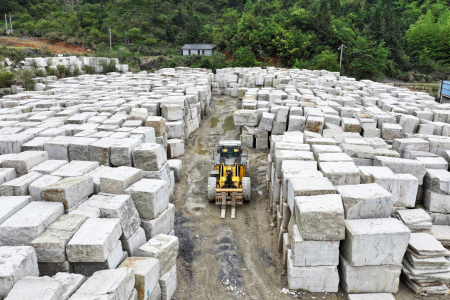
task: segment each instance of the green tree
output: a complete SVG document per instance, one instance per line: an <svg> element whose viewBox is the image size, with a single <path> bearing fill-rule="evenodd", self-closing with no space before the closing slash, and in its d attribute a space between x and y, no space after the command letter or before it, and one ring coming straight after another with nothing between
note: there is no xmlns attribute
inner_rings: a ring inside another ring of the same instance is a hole
<svg viewBox="0 0 450 300"><path fill-rule="evenodd" d="M339 71L338 54L334 53L329 50L324 50L315 58L314 65L314 69L322 70L326 70L334 72Z"/></svg>
<svg viewBox="0 0 450 300"><path fill-rule="evenodd" d="M128 32L128 33L130 37L132 42L140 40L141 36L141 32L139 28L133 27L135 28L130 29Z"/></svg>
<svg viewBox="0 0 450 300"><path fill-rule="evenodd" d="M255 67L259 65L260 64L256 61L256 57L251 48L252 47L246 46L248 47L241 47L236 51L235 58L233 65L236 67Z"/></svg>
<svg viewBox="0 0 450 300"><path fill-rule="evenodd" d="M383 41L378 42L362 36L358 36L356 40L355 45L349 52L350 66L354 73L363 78L379 78L383 75L388 66L388 56L390 51L389 48L385 47L385 42Z"/></svg>

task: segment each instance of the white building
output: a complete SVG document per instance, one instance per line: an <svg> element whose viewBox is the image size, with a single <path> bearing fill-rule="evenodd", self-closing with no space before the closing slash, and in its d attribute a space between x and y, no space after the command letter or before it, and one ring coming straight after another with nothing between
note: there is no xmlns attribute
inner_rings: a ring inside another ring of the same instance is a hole
<svg viewBox="0 0 450 300"><path fill-rule="evenodd" d="M183 56L198 55L210 56L214 54L216 52L215 45L211 44L186 44L181 48L183 52Z"/></svg>

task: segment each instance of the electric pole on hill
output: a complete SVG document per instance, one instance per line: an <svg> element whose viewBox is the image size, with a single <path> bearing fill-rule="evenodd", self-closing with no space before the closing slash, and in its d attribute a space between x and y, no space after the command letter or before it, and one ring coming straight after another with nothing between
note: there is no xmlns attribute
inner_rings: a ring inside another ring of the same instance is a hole
<svg viewBox="0 0 450 300"><path fill-rule="evenodd" d="M347 48L344 44L340 44L342 45L337 49L340 50L340 73L341 71L342 59L343 49L346 48Z"/></svg>
<svg viewBox="0 0 450 300"><path fill-rule="evenodd" d="M9 14L10 22L10 27L11 35L13 32L13 28L12 23L11 14Z"/></svg>
<svg viewBox="0 0 450 300"><path fill-rule="evenodd" d="M8 24L7 20L7 16L5 13L5 21L6 31L8 31Z"/></svg>
<svg viewBox="0 0 450 300"><path fill-rule="evenodd" d="M109 30L110 44L110 51L112 51L112 42L111 33L111 29L109 26Z"/></svg>

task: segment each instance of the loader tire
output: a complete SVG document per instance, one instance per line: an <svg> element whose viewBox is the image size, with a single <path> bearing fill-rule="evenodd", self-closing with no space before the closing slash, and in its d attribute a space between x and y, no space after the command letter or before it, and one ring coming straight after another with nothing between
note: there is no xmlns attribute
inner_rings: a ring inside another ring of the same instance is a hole
<svg viewBox="0 0 450 300"><path fill-rule="evenodd" d="M216 181L217 181L215 177L209 177L208 180L208 200L211 202L215 201L216 193Z"/></svg>
<svg viewBox="0 0 450 300"><path fill-rule="evenodd" d="M242 178L242 183L243 197L243 201L246 202L250 202L251 198L251 182L250 177L246 177Z"/></svg>

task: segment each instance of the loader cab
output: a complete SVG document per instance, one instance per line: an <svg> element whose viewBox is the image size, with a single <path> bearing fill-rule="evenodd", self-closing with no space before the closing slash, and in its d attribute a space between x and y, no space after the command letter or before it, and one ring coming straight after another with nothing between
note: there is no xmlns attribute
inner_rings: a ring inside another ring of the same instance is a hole
<svg viewBox="0 0 450 300"><path fill-rule="evenodd" d="M217 150L220 155L221 158L239 158L242 154L242 150L240 147L234 146L222 146Z"/></svg>

